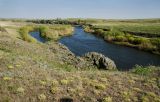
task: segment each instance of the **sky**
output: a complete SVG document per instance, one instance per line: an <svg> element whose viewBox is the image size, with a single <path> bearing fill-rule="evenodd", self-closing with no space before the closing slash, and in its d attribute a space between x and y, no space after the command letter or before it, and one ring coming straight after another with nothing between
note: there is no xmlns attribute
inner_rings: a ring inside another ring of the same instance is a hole
<svg viewBox="0 0 160 102"><path fill-rule="evenodd" d="M129 19L148 18L160 18L160 0L0 0L0 18L32 18L36 19L38 18L43 19L62 18L95 18L114 19Z"/></svg>

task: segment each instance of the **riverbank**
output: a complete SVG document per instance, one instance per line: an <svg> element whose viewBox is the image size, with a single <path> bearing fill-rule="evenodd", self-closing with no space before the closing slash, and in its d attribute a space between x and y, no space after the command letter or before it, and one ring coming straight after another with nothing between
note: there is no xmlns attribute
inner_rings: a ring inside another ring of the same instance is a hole
<svg viewBox="0 0 160 102"><path fill-rule="evenodd" d="M142 65L144 66L153 65L157 66L160 65L160 56L143 51L137 50L133 48L124 46L118 46L120 45L110 43L103 40L103 38L96 36L93 34L84 32L84 29L81 27L75 27L75 29L74 33L70 36L64 37L60 39L59 38L59 42L63 44L69 48L76 56L82 56L89 52L96 52L101 53L106 56L113 60L116 64L119 70L126 70L124 71L131 69L136 65Z"/></svg>
<svg viewBox="0 0 160 102"><path fill-rule="evenodd" d="M122 45L134 48L148 52L160 55L160 32L160 19L125 19L117 20L93 19L58 19L56 20L31 20L28 22L33 22L39 24L63 24L80 25L84 26L86 32L89 32L102 37L102 38L108 42L120 45Z"/></svg>
<svg viewBox="0 0 160 102"><path fill-rule="evenodd" d="M158 24L160 23L151 23L150 25L148 22L146 26L144 23L144 25L139 21L133 23L129 23L129 24L117 21L112 21L112 24L108 25L110 24L107 25L107 23L103 25L102 25L84 26L85 31L100 36L105 40L108 42L120 45L122 45L135 48L141 50L149 52L160 55L160 42L159 33L158 29L159 25ZM156 31L151 31L154 29ZM116 24L119 23L121 24Z"/></svg>
<svg viewBox="0 0 160 102"><path fill-rule="evenodd" d="M58 43L54 39L46 43L39 43L29 42L22 39L18 29L20 29L22 26L15 26L18 24L14 21L14 26L7 27L3 26L1 27L4 28L3 33L0 33L0 97L1 95L0 101L10 101L8 102L17 101L40 101L44 102L61 101L72 100L75 102L104 102L111 101L109 102L136 101L160 101L159 76L160 71L158 67L151 66L147 67L136 66L135 70L123 72L119 71L114 71L98 70L96 67L89 64L81 57L77 57L64 46ZM26 22L23 26L27 25Z"/></svg>
<svg viewBox="0 0 160 102"><path fill-rule="evenodd" d="M68 25L27 25L29 26L25 26L19 29L19 31L23 40L30 42L36 42L36 39L35 39L29 35L29 32L36 31L38 31L40 34L40 36L48 40L57 40L61 37L63 36L67 36L71 35L74 30L74 28L72 26Z"/></svg>

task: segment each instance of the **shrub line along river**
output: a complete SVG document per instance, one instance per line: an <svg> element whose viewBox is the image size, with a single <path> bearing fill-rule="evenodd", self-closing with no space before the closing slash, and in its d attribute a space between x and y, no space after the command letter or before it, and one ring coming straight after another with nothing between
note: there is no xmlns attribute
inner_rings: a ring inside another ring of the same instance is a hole
<svg viewBox="0 0 160 102"><path fill-rule="evenodd" d="M63 37L58 41L68 47L75 55L80 56L81 56L88 52L99 52L115 61L116 64L119 70L128 70L135 66L136 64L139 65L147 66L148 65L152 65L159 66L160 64L160 56L146 52L134 49L129 47L112 44L105 41L101 38L89 33L84 32L83 28L81 27L75 27L75 30L72 36L64 37ZM39 32L30 32L31 36L35 38L41 42L45 42L45 39L41 37Z"/></svg>

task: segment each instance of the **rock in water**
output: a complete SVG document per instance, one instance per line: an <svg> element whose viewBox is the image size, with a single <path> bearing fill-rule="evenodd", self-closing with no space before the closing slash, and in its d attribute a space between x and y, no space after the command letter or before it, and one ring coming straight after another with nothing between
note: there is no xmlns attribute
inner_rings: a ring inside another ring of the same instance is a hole
<svg viewBox="0 0 160 102"><path fill-rule="evenodd" d="M100 69L111 70L115 70L116 69L116 65L115 65L114 61L113 61L109 58L104 56L104 55L94 52L90 52L84 55L84 57L89 61L91 61L91 63L98 67Z"/></svg>

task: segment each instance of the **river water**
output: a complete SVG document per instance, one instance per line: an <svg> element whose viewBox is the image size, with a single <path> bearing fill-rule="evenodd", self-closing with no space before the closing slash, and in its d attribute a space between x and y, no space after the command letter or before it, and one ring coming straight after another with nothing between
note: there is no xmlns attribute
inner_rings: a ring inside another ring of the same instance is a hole
<svg viewBox="0 0 160 102"><path fill-rule="evenodd" d="M59 41L61 43L67 46L75 55L79 56L83 56L85 53L90 52L97 52L101 53L106 56L112 59L116 64L119 70L128 70L132 68L136 65L144 65L142 66L152 65L159 66L160 64L160 56L158 55L153 54L135 49L133 48L117 45L109 43L105 41L101 38L89 33L84 32L82 27L75 27L74 35L66 37L62 37ZM41 42L45 42L45 39L41 38L39 33L37 32L32 32L29 34Z"/></svg>
<svg viewBox="0 0 160 102"><path fill-rule="evenodd" d="M142 51L136 49L123 46L112 44L105 41L101 38L89 33L84 32L82 27L75 27L75 30L73 35L68 37L64 37L59 40L59 42L67 46L75 55L80 56L81 56L88 52L97 52L101 53L115 61L116 64L119 70L126 70L130 69L136 65L144 65L142 66L151 65L160 65L160 56L158 55L157 55Z"/></svg>
<svg viewBox="0 0 160 102"><path fill-rule="evenodd" d="M34 32L30 32L30 35L39 41L43 43L45 43L47 40L44 38L40 36L40 32L36 31L32 31Z"/></svg>

